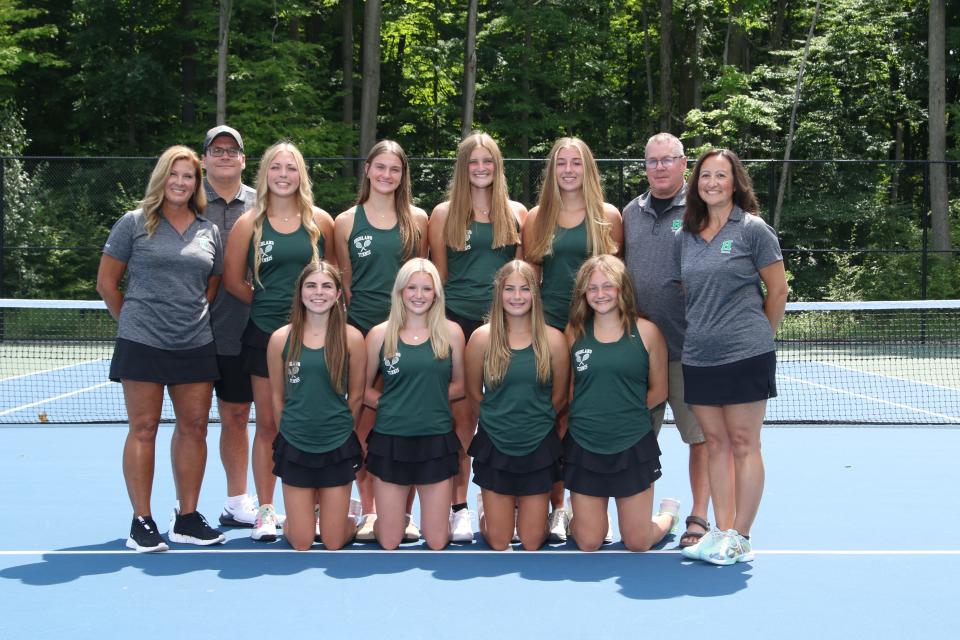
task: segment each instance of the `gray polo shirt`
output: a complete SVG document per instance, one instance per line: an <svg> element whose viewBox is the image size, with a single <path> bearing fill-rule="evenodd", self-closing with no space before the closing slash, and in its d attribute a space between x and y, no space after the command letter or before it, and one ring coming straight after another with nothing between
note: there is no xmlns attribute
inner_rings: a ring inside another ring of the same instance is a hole
<svg viewBox="0 0 960 640"><path fill-rule="evenodd" d="M210 310L217 355L235 356L241 353L241 337L249 317L249 306L228 293L221 282L217 295ZM219 229L224 247L226 247L229 234L237 220L247 210L255 205L256 191L243 183L235 196L228 202L218 195L208 181L204 178L204 187L208 202L204 216L215 224Z"/></svg>
<svg viewBox="0 0 960 640"><path fill-rule="evenodd" d="M783 259L775 231L759 217L746 213L735 204L727 222L708 244L698 235L680 230L677 234L679 269L685 293L687 329L682 356L683 364L698 366L716 366L745 359L775 350L773 330L763 311L763 298L758 270Z"/></svg>
<svg viewBox="0 0 960 640"><path fill-rule="evenodd" d="M119 320L118 337L157 348L179 350L200 347L213 341L206 296L209 276L222 274L223 251L219 231L215 225L204 217L196 217L181 236L162 216L153 236L148 236L144 226L145 218L141 209L125 213L114 225L104 246L104 253L126 264L127 278Z"/></svg>
<svg viewBox="0 0 960 640"><path fill-rule="evenodd" d="M660 329L667 343L670 361L680 360L686 328L683 293L676 270L674 231L679 230L685 207L686 185L684 185L660 216L653 209L649 192L632 200L623 210L625 262L636 289L638 310L648 316Z"/></svg>

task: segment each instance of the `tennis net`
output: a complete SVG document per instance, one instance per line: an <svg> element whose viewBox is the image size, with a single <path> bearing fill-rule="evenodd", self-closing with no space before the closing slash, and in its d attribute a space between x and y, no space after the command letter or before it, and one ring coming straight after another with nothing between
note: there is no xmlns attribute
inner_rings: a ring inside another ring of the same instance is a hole
<svg viewBox="0 0 960 640"><path fill-rule="evenodd" d="M769 401L765 421L780 424L954 424L960 422L960 301L910 302L790 303L777 338L778 397ZM0 423L124 423L127 418L120 385L107 381L116 325L101 301L0 300ZM165 398L162 420L174 421L172 406ZM211 410L211 421L218 421L215 402Z"/></svg>

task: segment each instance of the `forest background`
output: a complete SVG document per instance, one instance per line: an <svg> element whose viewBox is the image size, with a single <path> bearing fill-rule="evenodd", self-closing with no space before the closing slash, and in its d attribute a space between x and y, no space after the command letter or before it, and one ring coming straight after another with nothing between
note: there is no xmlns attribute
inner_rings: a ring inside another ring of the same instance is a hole
<svg viewBox="0 0 960 640"><path fill-rule="evenodd" d="M198 149L205 130L223 119L244 134L250 184L261 152L278 139L292 139L309 158L317 204L334 214L350 205L356 192L357 159L376 138L396 138L413 158L415 198L428 211L443 198L456 146L464 130L479 128L496 137L506 158L512 197L534 205L545 155L558 135L577 135L588 142L601 163L608 200L621 207L645 188L641 158L646 138L663 129L681 136L691 157L713 145L734 148L749 164L766 218L777 225L791 277L792 300L960 298L960 260L953 244L960 227L960 0L501 0L416 0L401 2L370 0L0 0L0 249L0 297L91 298L99 247L114 220L140 198L154 158L164 147L180 142Z"/></svg>

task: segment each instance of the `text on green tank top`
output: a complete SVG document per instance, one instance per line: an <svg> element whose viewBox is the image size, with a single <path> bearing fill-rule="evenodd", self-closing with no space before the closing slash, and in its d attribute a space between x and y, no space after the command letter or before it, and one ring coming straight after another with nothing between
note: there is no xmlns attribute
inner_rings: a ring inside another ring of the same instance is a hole
<svg viewBox="0 0 960 640"><path fill-rule="evenodd" d="M473 220L466 233L464 251L459 251L446 246L448 273L444 291L447 308L459 316L478 321L483 320L489 310L493 294L494 278L496 271L516 255L516 245L508 245L493 249L493 223L481 223Z"/></svg>
<svg viewBox="0 0 960 640"><path fill-rule="evenodd" d="M519 456L528 454L535 450L550 430L554 429L556 413L551 400L552 387L551 383L541 384L537 378L535 354L532 345L518 350L511 349L511 359L504 377L498 385L485 387L484 395L480 405L480 423L498 450L506 455Z"/></svg>
<svg viewBox="0 0 960 640"><path fill-rule="evenodd" d="M296 280L303 269L313 258L309 234L302 224L292 233L280 233L273 229L268 219L264 217L258 250L260 254L259 283L254 279L254 293L250 317L261 331L271 333L288 322ZM254 265L254 246L252 237L247 258L248 269L253 273ZM317 242L318 255L322 258L325 254L322 235Z"/></svg>
<svg viewBox="0 0 960 640"><path fill-rule="evenodd" d="M383 392L380 398L374 428L379 433L396 436L416 436L439 435L451 432L452 426L448 396L452 370L451 358L436 359L429 339L421 345L408 345L398 340L398 353L385 356L381 346L379 370L383 378Z"/></svg>
<svg viewBox="0 0 960 640"><path fill-rule="evenodd" d="M313 349L302 346L299 360L290 362L285 372L284 401L279 428L285 439L300 450L312 453L323 453L337 448L347 441L354 427L353 419L345 395L337 394L332 385L325 359L325 348ZM289 339L283 350L284 362L288 354Z"/></svg>
<svg viewBox="0 0 960 640"><path fill-rule="evenodd" d="M573 398L570 408L569 429L579 444L591 452L605 454L619 453L629 448L652 429L647 401L649 358L639 334L635 328L632 336L624 335L614 343L601 343L595 339L591 321L585 328L585 334L571 346L571 359L573 374Z"/></svg>
<svg viewBox="0 0 960 640"><path fill-rule="evenodd" d="M356 205L354 220L348 243L351 267L351 297L348 313L350 318L366 331L375 325L386 320L389 314L391 292L394 281L401 265L403 248L400 236L399 223L387 230L377 229L370 224L362 205Z"/></svg>
<svg viewBox="0 0 960 640"><path fill-rule="evenodd" d="M575 277L581 265L589 256L586 223L584 221L572 228L555 227L551 253L545 256L542 263L542 283L541 292L545 317L548 324L562 330L567 324Z"/></svg>

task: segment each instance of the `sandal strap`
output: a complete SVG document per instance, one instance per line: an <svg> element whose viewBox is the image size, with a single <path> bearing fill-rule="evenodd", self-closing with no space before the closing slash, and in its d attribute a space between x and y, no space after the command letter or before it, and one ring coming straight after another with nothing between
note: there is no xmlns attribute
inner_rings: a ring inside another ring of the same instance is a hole
<svg viewBox="0 0 960 640"><path fill-rule="evenodd" d="M685 521L686 526L689 528L691 524L699 526L705 530L705 531L709 531L712 525L707 521L699 516L691 515L686 518Z"/></svg>

